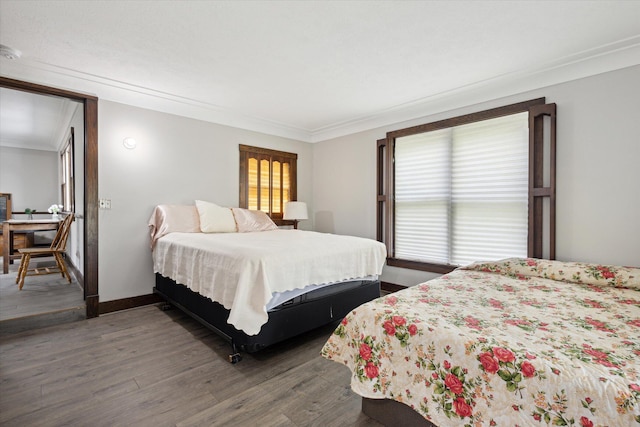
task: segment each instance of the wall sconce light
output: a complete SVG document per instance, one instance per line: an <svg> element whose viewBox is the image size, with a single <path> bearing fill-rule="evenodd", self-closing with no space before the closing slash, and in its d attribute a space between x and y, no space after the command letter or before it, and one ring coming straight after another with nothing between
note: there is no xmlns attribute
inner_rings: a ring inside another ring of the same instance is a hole
<svg viewBox="0 0 640 427"><path fill-rule="evenodd" d="M19 50L3 45L0 44L0 56L10 60L16 60L20 58L21 57L21 53Z"/></svg>
<svg viewBox="0 0 640 427"><path fill-rule="evenodd" d="M308 219L307 205L303 202L291 201L284 204L284 212L283 219L288 220L294 220L294 229L297 229L298 221Z"/></svg>
<svg viewBox="0 0 640 427"><path fill-rule="evenodd" d="M135 139L130 137L128 137L123 140L123 144L125 148L129 149L133 149L135 148L137 144Z"/></svg>

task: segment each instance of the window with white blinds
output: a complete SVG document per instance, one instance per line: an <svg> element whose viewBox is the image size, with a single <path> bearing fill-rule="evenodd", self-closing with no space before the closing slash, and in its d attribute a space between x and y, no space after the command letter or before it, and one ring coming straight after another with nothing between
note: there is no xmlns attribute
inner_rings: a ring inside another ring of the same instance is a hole
<svg viewBox="0 0 640 427"><path fill-rule="evenodd" d="M528 213L528 153L529 147L528 112L505 116L396 138L394 146L395 197L394 202L394 240L395 258L439 264L463 265L480 260L494 260L509 257L527 257Z"/></svg>

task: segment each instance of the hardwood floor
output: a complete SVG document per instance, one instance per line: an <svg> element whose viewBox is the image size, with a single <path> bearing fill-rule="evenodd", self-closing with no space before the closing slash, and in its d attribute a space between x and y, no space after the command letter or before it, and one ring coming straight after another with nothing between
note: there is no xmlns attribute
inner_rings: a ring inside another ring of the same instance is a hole
<svg viewBox="0 0 640 427"><path fill-rule="evenodd" d="M19 265L18 260L10 265L9 274L0 274L0 335L60 323L82 319L86 318L86 311L82 289L73 275L71 285L59 274L26 277L24 287L20 290L15 282ZM32 266L55 265L52 257L47 257L32 260Z"/></svg>
<svg viewBox="0 0 640 427"><path fill-rule="evenodd" d="M349 389L349 370L342 365L323 359L318 353L334 327L326 327L253 354L243 354L243 360L234 366L226 361L231 347L228 343L178 310L161 311L155 304L94 318L0 337L0 425L7 426L254 426L381 426L360 412L361 400Z"/></svg>

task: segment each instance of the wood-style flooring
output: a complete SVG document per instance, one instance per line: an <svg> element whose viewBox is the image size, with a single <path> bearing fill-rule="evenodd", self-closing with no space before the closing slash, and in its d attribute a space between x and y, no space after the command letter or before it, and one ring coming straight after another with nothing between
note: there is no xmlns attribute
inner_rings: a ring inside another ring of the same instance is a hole
<svg viewBox="0 0 640 427"><path fill-rule="evenodd" d="M8 274L0 274L0 335L40 327L77 320L86 318L86 308L83 296L83 290L73 275L71 284L59 274L53 274L34 276L27 276L22 290L15 284L19 262L15 261L10 267ZM56 265L52 257L45 257L32 260L31 267L49 265Z"/></svg>
<svg viewBox="0 0 640 427"><path fill-rule="evenodd" d="M156 304L93 318L0 337L0 425L5 426L283 426L381 426L361 412L361 399L350 390L349 370L341 364L323 359L318 353L334 327L325 327L253 354L243 354L243 360L233 366L226 360L231 348L228 343L177 309L162 311Z"/></svg>

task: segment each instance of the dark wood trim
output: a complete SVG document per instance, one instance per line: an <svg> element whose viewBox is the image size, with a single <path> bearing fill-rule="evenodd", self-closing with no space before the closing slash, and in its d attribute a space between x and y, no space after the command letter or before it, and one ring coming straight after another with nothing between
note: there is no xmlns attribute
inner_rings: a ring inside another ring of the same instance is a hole
<svg viewBox="0 0 640 427"><path fill-rule="evenodd" d="M442 264L431 263L418 261L407 260L392 258L387 258L387 265L395 267L405 268L410 269L431 272L441 274L445 274L450 272L454 270L459 267L454 265Z"/></svg>
<svg viewBox="0 0 640 427"><path fill-rule="evenodd" d="M239 144L239 208L248 208L249 188L249 183L248 176L249 170L248 163L250 159L256 159L258 162L258 182L257 195L258 201L261 201L261 187L260 183L261 171L261 160L267 160L269 164L269 188L273 191L280 191L280 201L279 212L274 213L273 204L273 192L269 201L269 217L278 225L293 225L293 222L283 220L284 204L283 200L282 187L278 189L273 189L273 161L280 162L281 166L280 172L281 176L280 182L283 183L282 176L285 163L289 165L289 173L291 178L290 187L290 201L297 201L297 162L298 154L269 149L260 147L256 147Z"/></svg>
<svg viewBox="0 0 640 427"><path fill-rule="evenodd" d="M385 183L386 200L384 212L384 230L383 235L388 257L392 258L395 257L395 176L394 162L395 154L395 138L391 138L387 136L386 140L385 152L386 156L383 162L385 169L383 173L385 174L384 179Z"/></svg>
<svg viewBox="0 0 640 427"><path fill-rule="evenodd" d="M68 212L75 212L75 185L76 167L75 162L76 158L75 151L75 131L74 127L70 127L70 136L61 152L58 153L60 160L60 164L64 163L65 154L68 150L70 154L70 159L69 176L66 176L65 182L61 186L61 198L63 206ZM67 189L71 195L70 205L66 207L66 193Z"/></svg>
<svg viewBox="0 0 640 427"><path fill-rule="evenodd" d="M160 295L156 294L148 294L144 295L109 301L99 303L99 314L104 314L138 307L158 303L164 301Z"/></svg>
<svg viewBox="0 0 640 427"><path fill-rule="evenodd" d="M549 224L548 259L555 259L555 246L556 224L555 220L556 200L556 103L532 106L529 110L529 193L528 197L529 211L529 219L527 253L528 257L544 258L544 228L546 219ZM549 163L548 167L549 177L548 187L544 186L545 170L545 149L548 150ZM545 117L549 117L549 146L545 145ZM544 202L547 198L549 202L549 210L545 218Z"/></svg>
<svg viewBox="0 0 640 427"><path fill-rule="evenodd" d="M376 211L376 232L377 240L384 243L385 242L384 235L384 220L385 216L384 211L386 207L387 197L386 198L385 174L384 175L385 167L384 163L386 158L387 140L386 138L377 141L377 182L376 184L377 188Z"/></svg>
<svg viewBox="0 0 640 427"><path fill-rule="evenodd" d="M529 140L534 142L529 144L529 214L528 247L527 252L529 257L535 257L543 252L543 236L534 231L541 230L543 226L543 198L541 197L540 190L543 186L544 170L544 155L543 144L538 142L543 141L544 135L544 117L541 115L531 114L529 118Z"/></svg>
<svg viewBox="0 0 640 427"><path fill-rule="evenodd" d="M553 105L546 108L552 109L552 112L548 110L548 114L550 115L550 144L549 148L550 152L550 185L551 189L550 200L549 237L549 259L554 260L556 259L556 174L557 170L556 157L556 135L557 131L556 127L557 113L557 107L555 103L547 105Z"/></svg>
<svg viewBox="0 0 640 427"><path fill-rule="evenodd" d="M509 115L527 111L533 106L545 104L545 98L539 98L530 100L482 111L472 113L461 116L454 117L412 127L386 133L388 138L395 138L447 128L466 124L495 118Z"/></svg>
<svg viewBox="0 0 640 427"><path fill-rule="evenodd" d="M407 286L395 284L387 282L381 281L381 290L388 293L393 293L408 288Z"/></svg>
<svg viewBox="0 0 640 427"><path fill-rule="evenodd" d="M241 150L240 149L239 158L239 178L238 182L239 198L239 202L238 207L244 207L248 206L248 187L246 183L247 181L248 168L247 153Z"/></svg>
<svg viewBox="0 0 640 427"><path fill-rule="evenodd" d="M537 128L531 131L534 126L530 123L530 159L536 158L530 167L530 175L534 173L535 181L530 180L530 192L529 236L535 234L542 230L542 196L550 197L552 214L549 222L551 243L549 258L555 259L555 103L553 116L550 114L544 97L513 104L424 124L388 132L386 140L377 140L377 205L376 209L377 219L377 238L387 246L387 265L444 274L453 270L458 266L397 259L395 258L394 235L395 230L394 211L395 190L394 183L394 149L396 138L467 124L529 111L530 118L534 109L542 110L544 114L551 115L552 128L551 137L551 174L552 185L546 190L539 181L543 178L543 169L532 171L531 167L542 168L542 152L532 150L533 133L539 138L543 132ZM542 253L542 232L539 236L528 241L528 250L529 256ZM381 182L386 185L384 192L380 191ZM542 192L546 194L535 194L535 198L531 198L534 192ZM543 123L541 116L535 123ZM387 208L381 209L382 203Z"/></svg>
<svg viewBox="0 0 640 427"><path fill-rule="evenodd" d="M293 153L264 148L262 147L257 147L239 144L239 149L241 152L245 152L264 155L268 156L283 157L288 158L297 159L298 157L297 153Z"/></svg>
<svg viewBox="0 0 640 427"><path fill-rule="evenodd" d="M97 99L85 99L85 153L84 206L85 250L84 254L85 294L87 309L87 318L92 318L99 315L98 270L98 197L98 104Z"/></svg>
<svg viewBox="0 0 640 427"><path fill-rule="evenodd" d="M52 95L62 97L69 98L81 102L85 102L86 99L91 99L97 102L98 98L94 96L82 93L37 84L13 79L5 77L0 77L0 87L10 88L38 94Z"/></svg>
<svg viewBox="0 0 640 427"><path fill-rule="evenodd" d="M86 310L86 318L97 317L99 300L98 287L98 117L98 98L94 96L66 90L8 78L0 76L0 87L14 89L38 94L58 96L67 98L84 103L85 159L84 165L85 169L84 244L84 283Z"/></svg>

